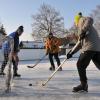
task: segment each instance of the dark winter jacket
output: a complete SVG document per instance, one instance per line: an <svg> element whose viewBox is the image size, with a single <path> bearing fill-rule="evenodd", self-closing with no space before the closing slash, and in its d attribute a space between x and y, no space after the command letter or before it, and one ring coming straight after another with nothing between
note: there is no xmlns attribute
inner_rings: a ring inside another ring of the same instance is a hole
<svg viewBox="0 0 100 100"><path fill-rule="evenodd" d="M14 32L9 35L10 36L14 39L14 52L16 52L16 54L19 50L19 37L17 33L18 32Z"/></svg>
<svg viewBox="0 0 100 100"><path fill-rule="evenodd" d="M19 37L17 33L16 32L12 32L14 33L9 34L9 37L14 39L14 51L16 54L19 50ZM9 42L7 41L5 41L2 45L2 51L3 49L4 53L8 53L7 52L9 53L11 49L10 46Z"/></svg>

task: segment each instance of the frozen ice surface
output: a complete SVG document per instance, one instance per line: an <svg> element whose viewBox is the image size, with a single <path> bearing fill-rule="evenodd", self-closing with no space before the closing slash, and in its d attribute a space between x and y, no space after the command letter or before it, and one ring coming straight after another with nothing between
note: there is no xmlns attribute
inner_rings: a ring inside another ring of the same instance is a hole
<svg viewBox="0 0 100 100"><path fill-rule="evenodd" d="M45 60L38 64L35 68L31 69L27 68L27 65L33 65L37 62L35 61L21 61L19 64L19 69L18 73L22 74L21 75L21 78L16 78L12 80L12 84L13 83L11 88L12 88L10 93L6 93L4 92L5 84L5 77L0 76L0 100L100 100L100 73L99 71L92 62L90 64L87 69L88 82L89 86L89 92L87 93L73 93L72 90L73 86L75 86L79 84L79 79L76 66L77 59L73 59L66 61L64 65L63 66L63 71L58 71L53 78L49 81L45 87L42 87L40 83L46 81L53 71L49 71L50 64L48 60ZM62 57L61 60L61 62L66 58ZM33 86L29 86L30 82L32 85ZM56 65L56 62L55 63Z"/></svg>

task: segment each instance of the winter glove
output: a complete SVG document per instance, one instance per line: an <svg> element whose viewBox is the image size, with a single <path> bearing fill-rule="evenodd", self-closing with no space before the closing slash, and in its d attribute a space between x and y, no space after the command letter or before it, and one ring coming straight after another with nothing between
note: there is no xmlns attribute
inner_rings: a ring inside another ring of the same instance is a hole
<svg viewBox="0 0 100 100"><path fill-rule="evenodd" d="M67 59L71 58L73 54L71 51L71 49L67 54Z"/></svg>

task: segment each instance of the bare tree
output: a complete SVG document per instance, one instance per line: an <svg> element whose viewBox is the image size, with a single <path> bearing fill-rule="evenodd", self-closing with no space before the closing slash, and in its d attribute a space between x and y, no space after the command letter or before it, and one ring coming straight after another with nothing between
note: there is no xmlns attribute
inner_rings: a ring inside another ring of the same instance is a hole
<svg viewBox="0 0 100 100"><path fill-rule="evenodd" d="M94 25L97 30L100 31L100 5L98 5L95 10L94 9L90 15L94 20Z"/></svg>
<svg viewBox="0 0 100 100"><path fill-rule="evenodd" d="M70 35L71 34L76 33L74 34L78 34L78 30L76 26L74 24L69 30Z"/></svg>
<svg viewBox="0 0 100 100"><path fill-rule="evenodd" d="M6 32L3 24L0 23L0 32L4 34L2 35L6 35Z"/></svg>
<svg viewBox="0 0 100 100"><path fill-rule="evenodd" d="M48 33L53 32L54 34L55 35L59 37L63 34L64 30L64 18L59 15L61 14L49 5L45 4L44 4L40 6L39 12L35 15L32 16L33 20L32 29L33 29L33 33L32 34L34 38L34 36L40 38L45 37Z"/></svg>

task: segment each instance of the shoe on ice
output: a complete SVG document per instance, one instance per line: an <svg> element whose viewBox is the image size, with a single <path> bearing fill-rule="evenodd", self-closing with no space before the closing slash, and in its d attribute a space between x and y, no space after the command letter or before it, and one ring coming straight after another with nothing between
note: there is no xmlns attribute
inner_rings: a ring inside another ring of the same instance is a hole
<svg viewBox="0 0 100 100"><path fill-rule="evenodd" d="M62 71L62 67L61 66L58 70L58 71Z"/></svg>
<svg viewBox="0 0 100 100"><path fill-rule="evenodd" d="M71 92L88 92L88 84L87 84L83 86L81 84L75 87L73 87L73 91Z"/></svg>
<svg viewBox="0 0 100 100"><path fill-rule="evenodd" d="M4 72L0 72L0 75L5 75L5 73Z"/></svg>
<svg viewBox="0 0 100 100"><path fill-rule="evenodd" d="M50 67L49 70L54 71L56 69L54 67Z"/></svg>
<svg viewBox="0 0 100 100"><path fill-rule="evenodd" d="M15 77L21 77L21 75L16 73L12 76Z"/></svg>

